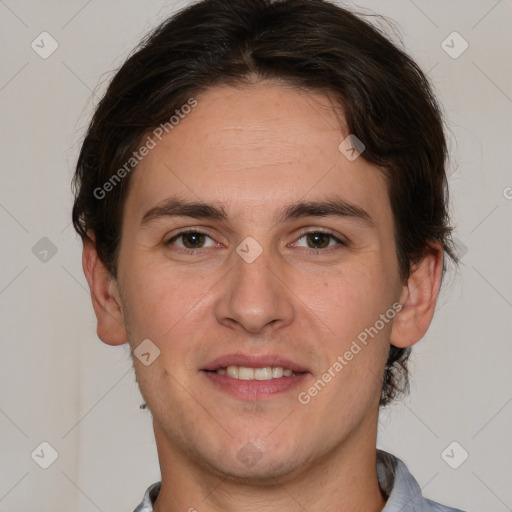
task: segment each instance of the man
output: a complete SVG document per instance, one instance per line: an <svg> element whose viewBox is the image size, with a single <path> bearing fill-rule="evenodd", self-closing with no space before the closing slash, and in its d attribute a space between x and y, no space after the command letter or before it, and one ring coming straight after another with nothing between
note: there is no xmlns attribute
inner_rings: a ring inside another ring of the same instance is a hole
<svg viewBox="0 0 512 512"><path fill-rule="evenodd" d="M84 241L83 264L98 321L97 334L108 345L130 344L137 380L152 417L162 476L146 493L136 512L215 511L401 511L455 510L427 500L403 463L391 455L375 450L379 407L388 403L407 386L406 362L411 346L423 337L432 319L444 269L444 254L452 255L448 220L445 166L446 146L439 110L426 79L414 62L370 25L336 5L318 0L204 0L181 11L156 29L118 71L96 111L79 155L75 179L74 225Z"/></svg>

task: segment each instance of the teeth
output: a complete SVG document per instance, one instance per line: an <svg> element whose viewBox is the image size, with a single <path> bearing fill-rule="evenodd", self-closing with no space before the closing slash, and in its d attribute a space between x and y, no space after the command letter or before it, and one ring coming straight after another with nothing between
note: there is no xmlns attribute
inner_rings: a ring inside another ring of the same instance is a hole
<svg viewBox="0 0 512 512"><path fill-rule="evenodd" d="M227 366L226 372L229 377L238 379L239 375L238 367L234 366L229 366L228 368Z"/></svg>
<svg viewBox="0 0 512 512"><path fill-rule="evenodd" d="M259 368L254 370L254 378L257 380L268 380L272 378L273 377L272 372L272 368L270 367L265 367L263 368Z"/></svg>
<svg viewBox="0 0 512 512"><path fill-rule="evenodd" d="M273 368L272 369L272 377L275 378L279 378L283 376L284 372L283 368L279 367L275 367Z"/></svg>
<svg viewBox="0 0 512 512"><path fill-rule="evenodd" d="M270 367L252 368L244 367L230 366L226 368L220 368L215 372L220 375L226 375L232 378L242 380L270 380L274 378L280 378L284 376L287 377L295 375L291 369L285 369L281 367Z"/></svg>
<svg viewBox="0 0 512 512"><path fill-rule="evenodd" d="M243 380L253 380L254 378L254 369L250 368L243 367L239 367L238 370L238 379Z"/></svg>

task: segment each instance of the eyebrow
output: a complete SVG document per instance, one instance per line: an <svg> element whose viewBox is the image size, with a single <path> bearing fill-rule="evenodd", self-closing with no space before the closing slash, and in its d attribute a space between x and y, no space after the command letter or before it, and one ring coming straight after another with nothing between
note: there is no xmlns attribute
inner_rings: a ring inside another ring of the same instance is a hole
<svg viewBox="0 0 512 512"><path fill-rule="evenodd" d="M277 222L283 223L288 220L306 217L336 217L347 218L365 224L370 227L374 226L373 220L369 213L361 207L337 197L319 201L299 201L286 206L276 215ZM167 217L186 217L211 220L226 221L230 218L223 207L201 202L193 202L174 197L172 197L147 211L142 217L140 223L143 227L155 220Z"/></svg>
<svg viewBox="0 0 512 512"><path fill-rule="evenodd" d="M337 217L348 218L365 224L371 227L375 226L373 220L369 213L361 207L340 198L334 198L321 201L301 201L292 204L284 208L279 218L279 222L284 222L291 219L296 219L306 217Z"/></svg>

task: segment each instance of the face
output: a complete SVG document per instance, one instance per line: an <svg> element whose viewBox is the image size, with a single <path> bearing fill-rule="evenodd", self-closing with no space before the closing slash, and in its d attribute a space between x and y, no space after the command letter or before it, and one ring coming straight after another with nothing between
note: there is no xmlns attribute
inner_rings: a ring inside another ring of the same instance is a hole
<svg viewBox="0 0 512 512"><path fill-rule="evenodd" d="M368 433L375 429L384 368L394 316L393 305L399 300L401 289L394 241L393 220L384 179L380 171L360 157L351 162L338 148L348 135L327 96L302 93L283 85L263 83L242 88L216 87L197 97L197 105L141 162L133 175L125 206L117 281L128 340L134 351L143 340L151 340L151 354L160 353L148 366L133 357L139 387L154 417L155 426L174 450L227 475L253 478L293 474L354 441L368 442Z"/></svg>

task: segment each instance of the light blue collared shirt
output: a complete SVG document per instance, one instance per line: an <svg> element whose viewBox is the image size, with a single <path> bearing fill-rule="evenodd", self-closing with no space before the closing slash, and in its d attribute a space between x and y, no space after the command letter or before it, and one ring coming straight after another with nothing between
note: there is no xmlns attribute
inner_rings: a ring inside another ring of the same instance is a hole
<svg viewBox="0 0 512 512"><path fill-rule="evenodd" d="M390 454L381 450L377 450L377 471L380 488L388 497L387 502L382 512L464 512L460 510L445 506L427 499L422 496L421 490L418 484L405 465L401 460ZM153 505L159 493L161 486L161 482L157 482L148 488L141 503L137 507L133 512L153 512Z"/></svg>

